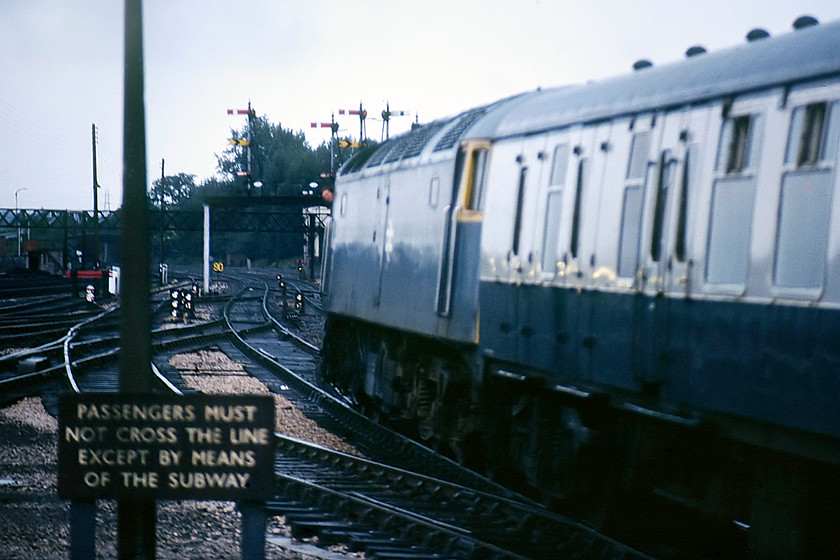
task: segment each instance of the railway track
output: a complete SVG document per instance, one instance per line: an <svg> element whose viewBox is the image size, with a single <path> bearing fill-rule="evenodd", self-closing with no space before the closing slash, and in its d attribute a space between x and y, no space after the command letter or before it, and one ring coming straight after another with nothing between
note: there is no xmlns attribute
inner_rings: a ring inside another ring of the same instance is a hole
<svg viewBox="0 0 840 560"><path fill-rule="evenodd" d="M7 301L0 308L0 347L12 348L17 347L28 347L34 344L42 344L63 336L69 328L87 318L101 312L101 308L82 299L68 295L46 295Z"/></svg>
<svg viewBox="0 0 840 560"><path fill-rule="evenodd" d="M0 356L0 403L6 404L26 396L40 394L47 409L54 415L57 411L57 397L62 391L89 392L115 392L118 388L117 360L119 355L119 307L113 306L104 310L88 303L84 313L74 310L57 320L61 326L49 340L33 348L26 348ZM153 302L157 327L151 332L152 352L158 355L178 349L196 350L225 339L225 330L218 318L204 321L182 322L165 322L170 310L168 290ZM151 367L161 381L162 390L171 391L179 381L175 376L168 380L152 362ZM40 324L37 318L33 321L28 313L29 323L21 322L21 332L30 332Z"/></svg>
<svg viewBox="0 0 840 560"><path fill-rule="evenodd" d="M38 297L48 294L69 295L73 286L72 281L59 277L39 274L24 273L20 274L5 274L0 277L0 300L5 301L14 300L24 297Z"/></svg>
<svg viewBox="0 0 840 560"><path fill-rule="evenodd" d="M641 553L549 511L355 412L338 396L318 387L319 348L296 332L296 327L318 318L317 297L304 285L288 282L286 291L269 288L269 280L230 278L227 287L236 297L217 295L204 300L218 316L206 321L182 323L163 320L169 301L166 296L158 301L155 314L158 326L152 336L160 391L186 391L178 373L165 365L167 354L218 347L235 360L257 364L246 368L274 392L283 395L312 420L350 443L367 458L358 458L278 435L275 463L276 493L265 505L268 515L283 515L297 537L317 535L321 543L340 542L373 558L540 558L561 556L571 558L646 558ZM55 415L60 391L109 392L117 390L118 325L116 308L81 319L60 336L41 346L0 358L0 393L5 401L40 392L46 409ZM12 371L11 365L32 358L46 358L50 365L30 372Z"/></svg>
<svg viewBox="0 0 840 560"><path fill-rule="evenodd" d="M603 538L590 528L525 503L391 466L327 449L289 438L279 437L276 456L277 484L284 498L267 503L269 513L285 515L296 538L317 536L322 543L342 543L373 558L533 558L642 559L646 556L620 543Z"/></svg>

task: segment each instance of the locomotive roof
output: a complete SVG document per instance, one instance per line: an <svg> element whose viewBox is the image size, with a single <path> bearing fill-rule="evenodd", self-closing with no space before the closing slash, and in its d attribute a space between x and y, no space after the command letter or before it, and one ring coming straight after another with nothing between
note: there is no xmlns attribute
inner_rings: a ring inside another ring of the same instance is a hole
<svg viewBox="0 0 840 560"><path fill-rule="evenodd" d="M428 146L432 152L452 149L462 137L492 139L539 132L581 123L727 97L778 85L790 84L840 74L840 21L803 28L781 36L761 39L714 53L703 53L658 67L647 67L629 74L589 83L528 92L425 125L388 141L376 149L355 155L341 170L343 174L419 156Z"/></svg>

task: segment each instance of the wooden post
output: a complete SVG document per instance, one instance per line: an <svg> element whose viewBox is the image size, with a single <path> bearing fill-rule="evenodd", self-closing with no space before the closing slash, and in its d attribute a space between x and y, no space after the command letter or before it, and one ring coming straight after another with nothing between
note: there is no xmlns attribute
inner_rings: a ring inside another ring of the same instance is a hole
<svg viewBox="0 0 840 560"><path fill-rule="evenodd" d="M88 560L96 557L95 548L95 526L96 508L95 501L87 502L73 500L71 503L70 516L71 552L70 556L71 560Z"/></svg>
<svg viewBox="0 0 840 560"><path fill-rule="evenodd" d="M264 560L265 556L266 532L266 523L265 506L264 502L260 502L242 501L238 505L241 514L242 524L242 531L241 554L242 560Z"/></svg>

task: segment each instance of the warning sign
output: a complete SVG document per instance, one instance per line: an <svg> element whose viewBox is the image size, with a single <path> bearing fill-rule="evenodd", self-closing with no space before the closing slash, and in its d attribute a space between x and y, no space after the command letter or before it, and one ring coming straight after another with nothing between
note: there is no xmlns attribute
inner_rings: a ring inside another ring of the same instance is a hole
<svg viewBox="0 0 840 560"><path fill-rule="evenodd" d="M270 396L188 395L128 395L112 393L62 395L59 404L59 467L58 488L60 497L82 501L131 497L153 499L202 499L225 500L263 499L273 490L274 428L274 399Z"/></svg>

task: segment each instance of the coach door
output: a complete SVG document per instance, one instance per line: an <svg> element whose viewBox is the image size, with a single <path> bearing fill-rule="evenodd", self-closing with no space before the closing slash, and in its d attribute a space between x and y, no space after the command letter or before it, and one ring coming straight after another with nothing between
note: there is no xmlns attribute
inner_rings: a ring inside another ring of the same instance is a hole
<svg viewBox="0 0 840 560"><path fill-rule="evenodd" d="M664 293L689 295L690 285L689 281L690 267L686 254L689 223L689 201L698 164L697 150L693 143L700 139L696 135L705 130L704 121L707 111L694 110L668 114L662 120L662 139L657 151L652 151L653 172L649 178L645 225L643 244L644 281L641 287L648 294L655 295Z"/></svg>
<svg viewBox="0 0 840 560"><path fill-rule="evenodd" d="M463 277L462 285L468 287L478 282L478 262L480 250L480 237L487 171L491 144L486 141L469 141L462 144L456 157L455 172L451 199L444 212L445 224L438 284L436 310L439 315L446 317L451 316L459 298L477 298L475 294L459 292L455 277Z"/></svg>
<svg viewBox="0 0 840 560"><path fill-rule="evenodd" d="M702 130L698 116L699 110L669 113L660 118L660 142L653 144L645 205L642 241L642 263L640 291L647 296L639 300L641 305L637 310L637 324L641 330L636 338L636 356L640 361L638 370L644 382L656 384L667 378L668 371L680 365L673 362L679 354L672 351L675 345L682 345L679 339L686 331L682 327L685 298L679 296L688 294L690 268L686 255L689 201L696 156L691 141L697 140L694 129Z"/></svg>

